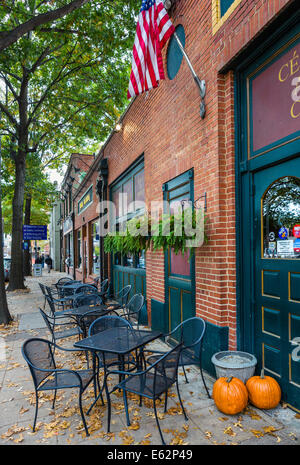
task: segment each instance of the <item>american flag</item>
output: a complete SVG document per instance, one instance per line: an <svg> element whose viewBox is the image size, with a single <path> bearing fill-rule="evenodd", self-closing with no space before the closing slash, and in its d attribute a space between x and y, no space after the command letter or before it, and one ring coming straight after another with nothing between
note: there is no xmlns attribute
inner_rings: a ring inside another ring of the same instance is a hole
<svg viewBox="0 0 300 465"><path fill-rule="evenodd" d="M173 33L175 29L164 7L162 0L143 0L141 9L139 14L134 45L133 50L132 67L127 95L128 99L150 89L157 87L160 79L165 79L161 49Z"/></svg>

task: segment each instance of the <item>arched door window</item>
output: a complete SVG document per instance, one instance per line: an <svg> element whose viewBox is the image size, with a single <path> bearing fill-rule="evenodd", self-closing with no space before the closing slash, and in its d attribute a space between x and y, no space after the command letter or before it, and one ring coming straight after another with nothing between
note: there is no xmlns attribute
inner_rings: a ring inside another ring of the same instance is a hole
<svg viewBox="0 0 300 465"><path fill-rule="evenodd" d="M262 245L262 258L285 259L300 259L300 178L291 176L287 176L278 179L269 186L262 199L262 232L263 236Z"/></svg>

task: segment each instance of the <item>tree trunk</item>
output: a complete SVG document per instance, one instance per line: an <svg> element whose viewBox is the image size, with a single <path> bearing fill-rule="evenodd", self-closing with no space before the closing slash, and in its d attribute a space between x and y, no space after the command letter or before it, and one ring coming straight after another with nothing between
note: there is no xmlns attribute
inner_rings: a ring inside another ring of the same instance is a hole
<svg viewBox="0 0 300 465"><path fill-rule="evenodd" d="M12 319L11 315L10 315L8 307L5 286L4 274L3 239L3 233L2 210L2 201L1 178L1 152L0 154L0 324L8 324ZM0 150L1 151L1 146Z"/></svg>
<svg viewBox="0 0 300 465"><path fill-rule="evenodd" d="M31 259L30 250L30 240L28 240L23 242L27 244L27 248L24 248L24 275L26 276L30 276L31 274L31 262L30 257ZM31 197L30 195L26 197L25 204L24 224L26 225L30 225L31 205Z"/></svg>
<svg viewBox="0 0 300 465"><path fill-rule="evenodd" d="M25 289L24 281L23 262L23 252L22 248L23 234L23 215L24 197L25 175L25 153L20 150L16 158L15 163L15 185L13 203L12 233L11 256L11 267L8 291L13 291L17 289Z"/></svg>

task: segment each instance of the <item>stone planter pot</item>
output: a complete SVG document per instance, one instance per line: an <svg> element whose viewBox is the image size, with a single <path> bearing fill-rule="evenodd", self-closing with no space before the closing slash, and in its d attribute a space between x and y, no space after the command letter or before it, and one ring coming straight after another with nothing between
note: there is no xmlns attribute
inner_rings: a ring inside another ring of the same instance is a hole
<svg viewBox="0 0 300 465"><path fill-rule="evenodd" d="M240 351L224 351L216 353L212 356L211 360L215 367L216 373L217 378L222 377L230 377L232 376L240 379L245 383L249 378L253 376L257 362L256 357L252 354Z"/></svg>

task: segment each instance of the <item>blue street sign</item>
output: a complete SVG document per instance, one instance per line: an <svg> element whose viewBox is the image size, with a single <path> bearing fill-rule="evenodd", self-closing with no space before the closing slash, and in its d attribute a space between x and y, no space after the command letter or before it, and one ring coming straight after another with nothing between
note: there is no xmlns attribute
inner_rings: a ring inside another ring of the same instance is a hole
<svg viewBox="0 0 300 465"><path fill-rule="evenodd" d="M47 225L24 225L23 228L23 240L47 240Z"/></svg>

